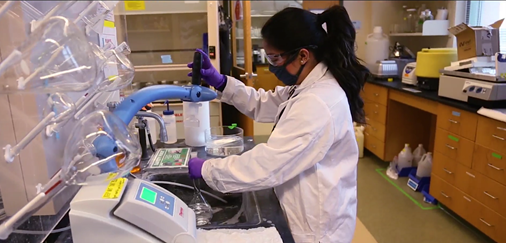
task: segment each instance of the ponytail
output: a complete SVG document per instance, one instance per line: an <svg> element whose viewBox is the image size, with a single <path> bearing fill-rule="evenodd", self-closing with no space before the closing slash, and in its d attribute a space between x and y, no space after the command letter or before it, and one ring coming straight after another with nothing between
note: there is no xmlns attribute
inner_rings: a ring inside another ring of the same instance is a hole
<svg viewBox="0 0 506 243"><path fill-rule="evenodd" d="M355 45L356 33L352 22L345 8L341 6L336 5L319 14L315 14L309 11L298 8L286 8L273 16L266 22L261 31L263 39L278 50L288 52L300 47L316 46L316 48L311 48L318 62L324 62L332 74L344 91L347 97L353 121L361 124L365 124L364 103L360 96L360 92L363 88L366 79L370 74L367 68L361 64L355 53Z"/></svg>
<svg viewBox="0 0 506 243"><path fill-rule="evenodd" d="M365 123L364 103L360 95L360 91L362 90L366 80L370 74L368 69L360 63L360 59L356 57L355 50L356 31L352 22L345 8L341 6L336 5L317 15L316 25L321 26L326 26L326 35L321 46L317 52L317 59L322 61L328 66L329 70L345 92L347 97L353 121L361 124Z"/></svg>

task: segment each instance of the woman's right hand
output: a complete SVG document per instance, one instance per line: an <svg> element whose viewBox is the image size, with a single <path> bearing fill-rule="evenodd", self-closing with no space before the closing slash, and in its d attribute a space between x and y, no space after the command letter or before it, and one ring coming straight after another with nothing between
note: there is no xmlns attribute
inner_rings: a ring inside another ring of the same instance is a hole
<svg viewBox="0 0 506 243"><path fill-rule="evenodd" d="M202 54L203 63L202 64L202 68L200 72L202 76L202 77L206 83L216 88L220 88L225 84L226 80L226 76L219 73L213 66L208 56L203 50L199 49L195 50ZM191 68L193 67L193 62L188 64L188 67ZM192 77L192 73L191 71L188 75L188 76Z"/></svg>

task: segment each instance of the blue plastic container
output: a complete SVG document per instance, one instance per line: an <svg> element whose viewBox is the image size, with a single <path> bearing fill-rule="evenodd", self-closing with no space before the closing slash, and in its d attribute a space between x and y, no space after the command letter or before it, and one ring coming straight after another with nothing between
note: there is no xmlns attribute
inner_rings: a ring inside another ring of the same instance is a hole
<svg viewBox="0 0 506 243"><path fill-rule="evenodd" d="M430 177L427 177L417 178L416 174L417 170L416 166L415 168L410 171L409 176L408 174L409 179L407 183L408 187L409 187L415 191L421 191L422 189L425 185L430 183Z"/></svg>
<svg viewBox="0 0 506 243"><path fill-rule="evenodd" d="M436 205L438 204L438 201L433 196L429 194L430 182L423 186L422 191L421 191L424 196L424 201L431 204Z"/></svg>

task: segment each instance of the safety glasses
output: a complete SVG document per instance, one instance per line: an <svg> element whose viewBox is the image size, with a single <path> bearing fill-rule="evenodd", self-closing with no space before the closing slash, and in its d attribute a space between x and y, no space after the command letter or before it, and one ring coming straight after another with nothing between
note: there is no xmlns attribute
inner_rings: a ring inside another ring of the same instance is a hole
<svg viewBox="0 0 506 243"><path fill-rule="evenodd" d="M285 52L278 54L270 54L266 55L266 58L269 64L273 66L280 66L286 63L290 63L294 59L295 55L294 54L302 49L306 48L307 49L316 49L317 47L318 46L309 45L311 46L306 46L300 47L290 51ZM288 55L292 55L284 61L285 59L282 57L286 56L290 56Z"/></svg>

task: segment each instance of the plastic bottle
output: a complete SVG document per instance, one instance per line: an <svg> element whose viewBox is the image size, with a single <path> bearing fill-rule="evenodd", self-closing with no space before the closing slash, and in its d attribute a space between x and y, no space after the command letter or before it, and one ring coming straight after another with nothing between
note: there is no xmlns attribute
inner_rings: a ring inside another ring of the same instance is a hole
<svg viewBox="0 0 506 243"><path fill-rule="evenodd" d="M411 151L412 151L409 145L410 144L405 144L405 146L398 156L398 160L397 167L398 171L400 171L404 168L412 167L412 165L413 155Z"/></svg>
<svg viewBox="0 0 506 243"><path fill-rule="evenodd" d="M413 151L413 166L416 167L417 167L422 158L426 152L422 144L419 144L417 148Z"/></svg>
<svg viewBox="0 0 506 243"><path fill-rule="evenodd" d="M372 66L370 65L375 65L377 61L381 61L387 59L389 56L389 40L388 36L384 34L381 26L375 26L372 34L368 34L366 41L366 53L364 61L365 61L367 65Z"/></svg>
<svg viewBox="0 0 506 243"><path fill-rule="evenodd" d="M432 165L432 154L433 153L429 152L425 154L424 155L419 163L416 174L416 176L420 178L423 177L430 177L431 173Z"/></svg>
<svg viewBox="0 0 506 243"><path fill-rule="evenodd" d="M364 146L364 135L363 133L365 128L362 126L354 126L355 134L357 142L359 149L359 158L363 158Z"/></svg>
<svg viewBox="0 0 506 243"><path fill-rule="evenodd" d="M170 110L169 106L169 102L168 100L165 102L167 109L163 111L163 117L164 122L167 132L168 140L165 144L173 144L177 142L177 134L176 119L173 110Z"/></svg>
<svg viewBox="0 0 506 243"><path fill-rule="evenodd" d="M209 102L183 102L184 129L185 133L185 141L186 145L194 147L200 147L205 146L205 133L210 130L210 117Z"/></svg>

